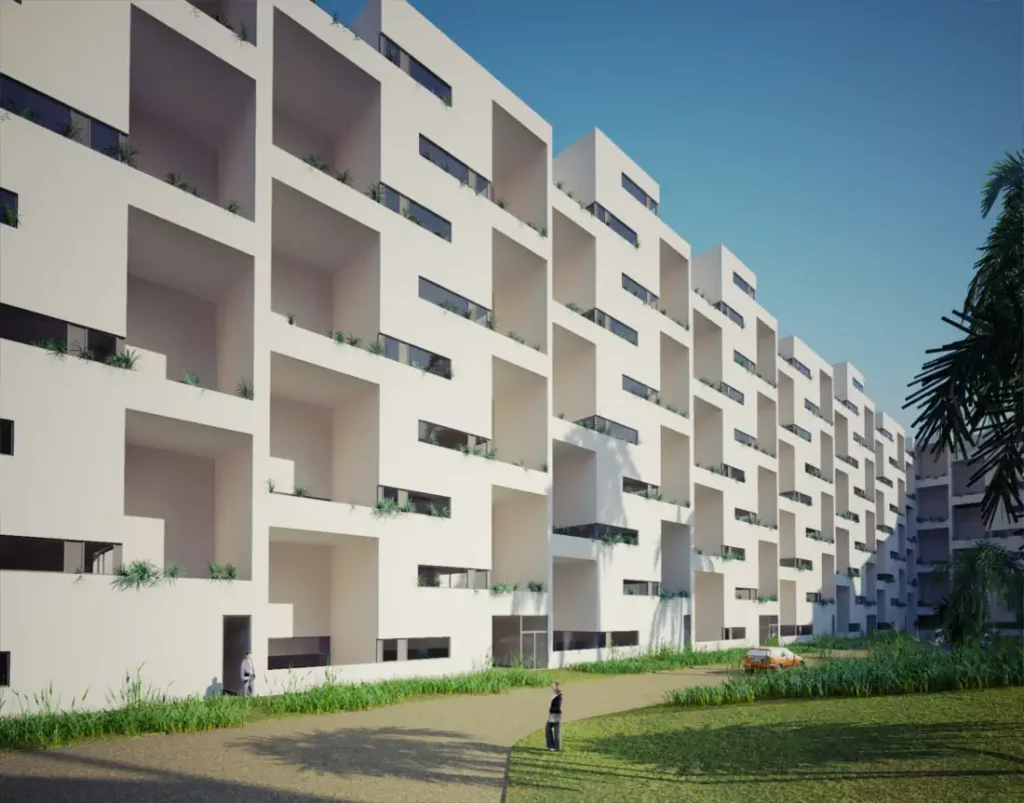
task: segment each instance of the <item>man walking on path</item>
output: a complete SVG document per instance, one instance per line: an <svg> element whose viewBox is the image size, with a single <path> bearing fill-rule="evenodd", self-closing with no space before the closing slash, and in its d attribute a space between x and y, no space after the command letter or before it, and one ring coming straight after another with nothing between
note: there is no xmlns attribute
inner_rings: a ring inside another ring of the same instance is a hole
<svg viewBox="0 0 1024 803"><path fill-rule="evenodd" d="M561 708L562 704L562 695L558 682L552 682L552 696L549 708L548 720L545 729L546 744L549 751L560 751L561 742L560 737Z"/></svg>
<svg viewBox="0 0 1024 803"><path fill-rule="evenodd" d="M246 655L241 664L242 697L249 697L254 695L254 682L255 678L254 667L251 655L251 651L247 651Z"/></svg>

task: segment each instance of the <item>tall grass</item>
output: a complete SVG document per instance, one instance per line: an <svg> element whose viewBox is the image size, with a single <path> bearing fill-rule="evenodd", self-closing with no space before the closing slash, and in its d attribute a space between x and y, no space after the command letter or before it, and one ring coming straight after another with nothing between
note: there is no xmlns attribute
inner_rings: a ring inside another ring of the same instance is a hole
<svg viewBox="0 0 1024 803"><path fill-rule="evenodd" d="M500 669L491 668L475 672L435 678L416 678L352 684L341 683L328 672L322 686L272 696L245 698L231 696L172 698L144 684L138 674L126 676L120 690L108 695L109 710L62 710L50 691L35 696L33 712L15 716L0 716L0 750L53 747L83 740L114 736L202 731L235 726L272 716L320 714L362 710L396 704L413 698L470 694L494 694L518 688L541 687L551 682L552 677L548 672L516 668Z"/></svg>
<svg viewBox="0 0 1024 803"><path fill-rule="evenodd" d="M632 656L571 665L569 669L581 672L599 674L637 674L683 668L727 664L738 664L747 651L747 648L708 651L684 649L661 648Z"/></svg>
<svg viewBox="0 0 1024 803"><path fill-rule="evenodd" d="M826 656L819 663L781 672L737 675L718 686L674 690L666 695L667 703L688 706L704 706L754 702L759 700L838 697L858 697L876 695L922 693L1024 685L1024 648L1006 643L987 647L969 646L947 652L925 647L910 639L900 638L876 642L869 656L864 658Z"/></svg>

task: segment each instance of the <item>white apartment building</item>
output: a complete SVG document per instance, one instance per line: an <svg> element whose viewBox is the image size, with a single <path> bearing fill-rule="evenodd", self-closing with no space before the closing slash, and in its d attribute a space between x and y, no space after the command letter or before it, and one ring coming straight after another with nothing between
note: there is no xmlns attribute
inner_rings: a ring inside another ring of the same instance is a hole
<svg viewBox="0 0 1024 803"><path fill-rule="evenodd" d="M1024 520L1013 521L1001 508L989 528L985 526L980 505L991 474L975 482L970 481L979 467L945 449L934 454L929 447L918 445L914 476L914 492L909 495L907 516L915 522L916 532L907 552L908 564L912 566L912 578L907 600L911 610L916 610L916 620L906 624L927 635L939 627L938 609L948 592L948 582L936 570L936 566L952 557L955 550L990 541L1015 552L1024 547ZM1005 604L1005 600L993 600L993 623L1000 628L1017 629L1016 616Z"/></svg>
<svg viewBox="0 0 1024 803"><path fill-rule="evenodd" d="M904 515L912 458L902 429L866 397L866 379L849 363L830 365L796 337L780 338L778 321L756 301L757 276L723 246L699 255L658 217L658 184L596 129L552 160L552 128L403 0L370 0L350 31L308 0L4 0L0 7L0 429L0 683L27 694L50 684L66 703L90 688L89 706L141 666L145 682L179 695L237 689L240 658L251 648L262 693L323 682L325 666L342 681L449 673L519 660L552 667L663 645L706 648L908 625L915 526Z"/></svg>

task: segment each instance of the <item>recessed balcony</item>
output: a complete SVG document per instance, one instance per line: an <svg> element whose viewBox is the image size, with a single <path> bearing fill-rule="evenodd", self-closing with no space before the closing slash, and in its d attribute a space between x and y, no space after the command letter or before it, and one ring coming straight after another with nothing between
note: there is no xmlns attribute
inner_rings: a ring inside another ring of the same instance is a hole
<svg viewBox="0 0 1024 803"><path fill-rule="evenodd" d="M151 361L162 358L165 365L164 378L201 388L253 399L253 344L254 286L252 257L134 208L128 208L127 347L139 354L140 370L152 368Z"/></svg>
<svg viewBox="0 0 1024 803"><path fill-rule="evenodd" d="M286 317L294 326L365 348L377 341L380 328L381 277L379 233L279 182L273 182L272 262L271 269L271 310Z"/></svg>
<svg viewBox="0 0 1024 803"><path fill-rule="evenodd" d="M173 571L180 578L250 580L252 561L252 520L253 458L251 437L194 423L127 410L125 422L124 515L162 521L162 536L149 543L131 545L137 554L158 566L167 575Z"/></svg>
<svg viewBox="0 0 1024 803"><path fill-rule="evenodd" d="M377 81L339 53L279 10L274 11L273 117L273 143L329 178L362 193L378 185L381 179L381 88Z"/></svg>
<svg viewBox="0 0 1024 803"><path fill-rule="evenodd" d="M129 143L119 159L181 190L252 220L255 214L255 81L136 7L131 8L130 121Z"/></svg>

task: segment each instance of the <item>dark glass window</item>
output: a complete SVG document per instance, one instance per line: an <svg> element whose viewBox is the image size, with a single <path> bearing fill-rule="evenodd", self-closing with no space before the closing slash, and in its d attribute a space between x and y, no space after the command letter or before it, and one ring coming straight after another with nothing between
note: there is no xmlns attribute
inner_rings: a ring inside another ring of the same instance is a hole
<svg viewBox="0 0 1024 803"><path fill-rule="evenodd" d="M116 155L117 146L125 134L76 110L59 101L4 75L0 75L0 107L11 113L25 118L63 136L70 136L94 150L112 156Z"/></svg>
<svg viewBox="0 0 1024 803"><path fill-rule="evenodd" d="M66 322L30 311L6 305L0 303L0 338L26 344L32 344L39 341L51 340L66 342L68 333L68 326Z"/></svg>
<svg viewBox="0 0 1024 803"><path fill-rule="evenodd" d="M448 221L420 204L410 199L406 198L408 211L407 213L410 217L415 216L424 227L437 235L450 242L452 239L452 224Z"/></svg>
<svg viewBox="0 0 1024 803"><path fill-rule="evenodd" d="M407 660L421 660L450 657L450 638L412 638L407 640Z"/></svg>
<svg viewBox="0 0 1024 803"><path fill-rule="evenodd" d="M623 273L622 276L622 287L628 292L645 303L657 309L658 305L658 296L654 294L642 285Z"/></svg>
<svg viewBox="0 0 1024 803"><path fill-rule="evenodd" d="M608 315L608 330L634 345L638 345L638 335L637 331L615 319Z"/></svg>
<svg viewBox="0 0 1024 803"><path fill-rule="evenodd" d="M1 188L0 189L0 224L8 225L17 228L18 220L19 202L17 193Z"/></svg>
<svg viewBox="0 0 1024 803"><path fill-rule="evenodd" d="M389 186L382 184L383 205L392 211L397 213L401 213L401 194Z"/></svg>
<svg viewBox="0 0 1024 803"><path fill-rule="evenodd" d="M490 183L487 179L481 176L467 165L425 137L420 135L419 148L420 155L427 159L463 183L468 184L472 182L477 192L485 192L489 189Z"/></svg>
<svg viewBox="0 0 1024 803"><path fill-rule="evenodd" d="M739 352L734 349L734 361L750 373L756 373L756 364L751 360Z"/></svg>
<svg viewBox="0 0 1024 803"><path fill-rule="evenodd" d="M653 397L657 397L657 391L623 374L622 379L622 389L643 399L647 400Z"/></svg>
<svg viewBox="0 0 1024 803"><path fill-rule="evenodd" d="M733 283L746 294L752 298L756 298L756 292L754 288L740 276L734 272L733 275Z"/></svg>
<svg viewBox="0 0 1024 803"><path fill-rule="evenodd" d="M611 647L636 647L639 643L639 636L638 631L613 631L610 633Z"/></svg>
<svg viewBox="0 0 1024 803"><path fill-rule="evenodd" d="M14 455L14 421L0 418L0 454L7 455Z"/></svg>
<svg viewBox="0 0 1024 803"><path fill-rule="evenodd" d="M92 120L90 132L90 147L94 150L109 155L115 154L120 143L122 136L120 132L113 128L96 120Z"/></svg>
<svg viewBox="0 0 1024 803"><path fill-rule="evenodd" d="M470 316L470 304L468 300L421 277L419 281L419 297L441 307L467 318Z"/></svg>
<svg viewBox="0 0 1024 803"><path fill-rule="evenodd" d="M734 439L738 442L747 446L756 447L757 443L756 438L738 429L734 429Z"/></svg>
<svg viewBox="0 0 1024 803"><path fill-rule="evenodd" d="M852 379L852 383L854 388L863 393L864 391L864 385L856 379Z"/></svg>
<svg viewBox="0 0 1024 803"><path fill-rule="evenodd" d="M452 102L452 88L433 72L384 34L380 34L380 50L385 57L401 69L406 70L411 77L450 106ZM403 66L403 60L408 66ZM405 59L401 58L404 53Z"/></svg>
<svg viewBox="0 0 1024 803"><path fill-rule="evenodd" d="M10 668L11 664L9 651L0 651L0 687L10 687Z"/></svg>

